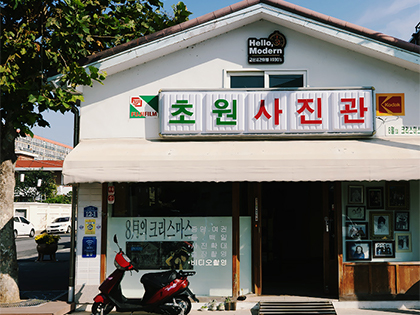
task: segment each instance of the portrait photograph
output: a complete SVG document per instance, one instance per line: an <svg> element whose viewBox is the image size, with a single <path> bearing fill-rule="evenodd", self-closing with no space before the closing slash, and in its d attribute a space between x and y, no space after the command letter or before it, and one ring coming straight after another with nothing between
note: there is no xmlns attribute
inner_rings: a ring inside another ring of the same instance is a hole
<svg viewBox="0 0 420 315"><path fill-rule="evenodd" d="M395 214L395 231L409 231L409 212L407 211L396 211Z"/></svg>
<svg viewBox="0 0 420 315"><path fill-rule="evenodd" d="M357 221L358 220L364 221L366 216L366 211L364 206L347 206L346 208L347 220Z"/></svg>
<svg viewBox="0 0 420 315"><path fill-rule="evenodd" d="M386 194L387 198L386 207L387 210L409 210L409 182L386 182Z"/></svg>
<svg viewBox="0 0 420 315"><path fill-rule="evenodd" d="M394 241L374 241L373 244L373 258L395 258L395 245Z"/></svg>
<svg viewBox="0 0 420 315"><path fill-rule="evenodd" d="M411 240L411 233L397 233L395 234L396 252L410 252L412 251Z"/></svg>
<svg viewBox="0 0 420 315"><path fill-rule="evenodd" d="M393 239L393 212L383 212L371 211L369 214L370 218L369 222L370 226L370 237L373 239Z"/></svg>
<svg viewBox="0 0 420 315"><path fill-rule="evenodd" d="M354 223L356 222L346 222L346 239L352 240L350 239L357 240L368 239L368 223L366 222L360 222Z"/></svg>
<svg viewBox="0 0 420 315"><path fill-rule="evenodd" d="M370 209L384 209L384 205L383 188L381 187L368 187L367 189L366 187L366 192L367 208Z"/></svg>
<svg viewBox="0 0 420 315"><path fill-rule="evenodd" d="M371 260L371 242L367 241L363 242L350 241L346 241L346 247L347 259L348 261L353 260L363 260L367 261Z"/></svg>
<svg viewBox="0 0 420 315"><path fill-rule="evenodd" d="M350 185L348 188L348 203L351 204L363 204L364 202L363 186L355 185Z"/></svg>

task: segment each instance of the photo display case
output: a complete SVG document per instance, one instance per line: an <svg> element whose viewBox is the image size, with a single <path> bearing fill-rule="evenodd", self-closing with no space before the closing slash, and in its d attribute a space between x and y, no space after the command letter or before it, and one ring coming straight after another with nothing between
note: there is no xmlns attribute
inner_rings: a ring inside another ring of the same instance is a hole
<svg viewBox="0 0 420 315"><path fill-rule="evenodd" d="M345 220L343 223L343 240L346 257L346 261L371 261L377 260L381 261L398 258L399 253L408 253L412 252L412 242L410 230L410 182L406 181L395 181L372 185L364 185L357 183L351 183L342 190L348 195L342 199L348 201L343 206L343 216Z"/></svg>

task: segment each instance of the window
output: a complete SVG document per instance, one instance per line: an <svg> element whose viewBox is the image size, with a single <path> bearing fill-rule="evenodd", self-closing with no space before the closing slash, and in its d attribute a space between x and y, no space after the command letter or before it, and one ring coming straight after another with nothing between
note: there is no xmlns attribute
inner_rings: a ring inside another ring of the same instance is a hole
<svg viewBox="0 0 420 315"><path fill-rule="evenodd" d="M249 75L245 75L247 76L230 76L231 80L230 85L231 88L264 88L264 76L258 76L260 75L255 76Z"/></svg>
<svg viewBox="0 0 420 315"><path fill-rule="evenodd" d="M228 83L226 88L297 88L306 86L306 71L255 71L253 72L227 71L227 80L224 81Z"/></svg>
<svg viewBox="0 0 420 315"><path fill-rule="evenodd" d="M162 216L166 217L171 216L230 216L232 213L231 209L232 203L232 183L217 183L163 182L165 183L158 182L154 183L119 183L115 184L115 202L113 205L113 217L157 217Z"/></svg>

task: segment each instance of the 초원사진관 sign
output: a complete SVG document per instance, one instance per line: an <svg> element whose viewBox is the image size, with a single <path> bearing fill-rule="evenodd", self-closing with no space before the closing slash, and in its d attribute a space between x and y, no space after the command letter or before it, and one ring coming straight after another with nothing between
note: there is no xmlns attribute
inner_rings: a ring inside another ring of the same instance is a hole
<svg viewBox="0 0 420 315"><path fill-rule="evenodd" d="M254 91L232 90L206 91L161 91L160 96L160 105L159 110L161 122L161 136L189 135L194 136L228 135L233 136L238 135L251 137L265 135L269 136L307 135L347 135L352 134L369 135L373 134L373 112L372 89L319 90L307 89L298 90Z"/></svg>

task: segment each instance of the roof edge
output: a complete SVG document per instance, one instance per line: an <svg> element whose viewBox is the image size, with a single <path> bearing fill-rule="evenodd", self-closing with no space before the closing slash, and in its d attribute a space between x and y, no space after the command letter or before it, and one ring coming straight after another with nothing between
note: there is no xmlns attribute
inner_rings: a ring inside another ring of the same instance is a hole
<svg viewBox="0 0 420 315"><path fill-rule="evenodd" d="M420 54L420 46L401 39L362 27L355 24L338 19L297 5L281 0L245 0L182 23L159 31L133 40L128 42L89 56L80 60L80 65L86 65L139 46L159 39L194 27L217 19L257 4L265 4L302 16L360 35L365 36L371 39L412 52Z"/></svg>

